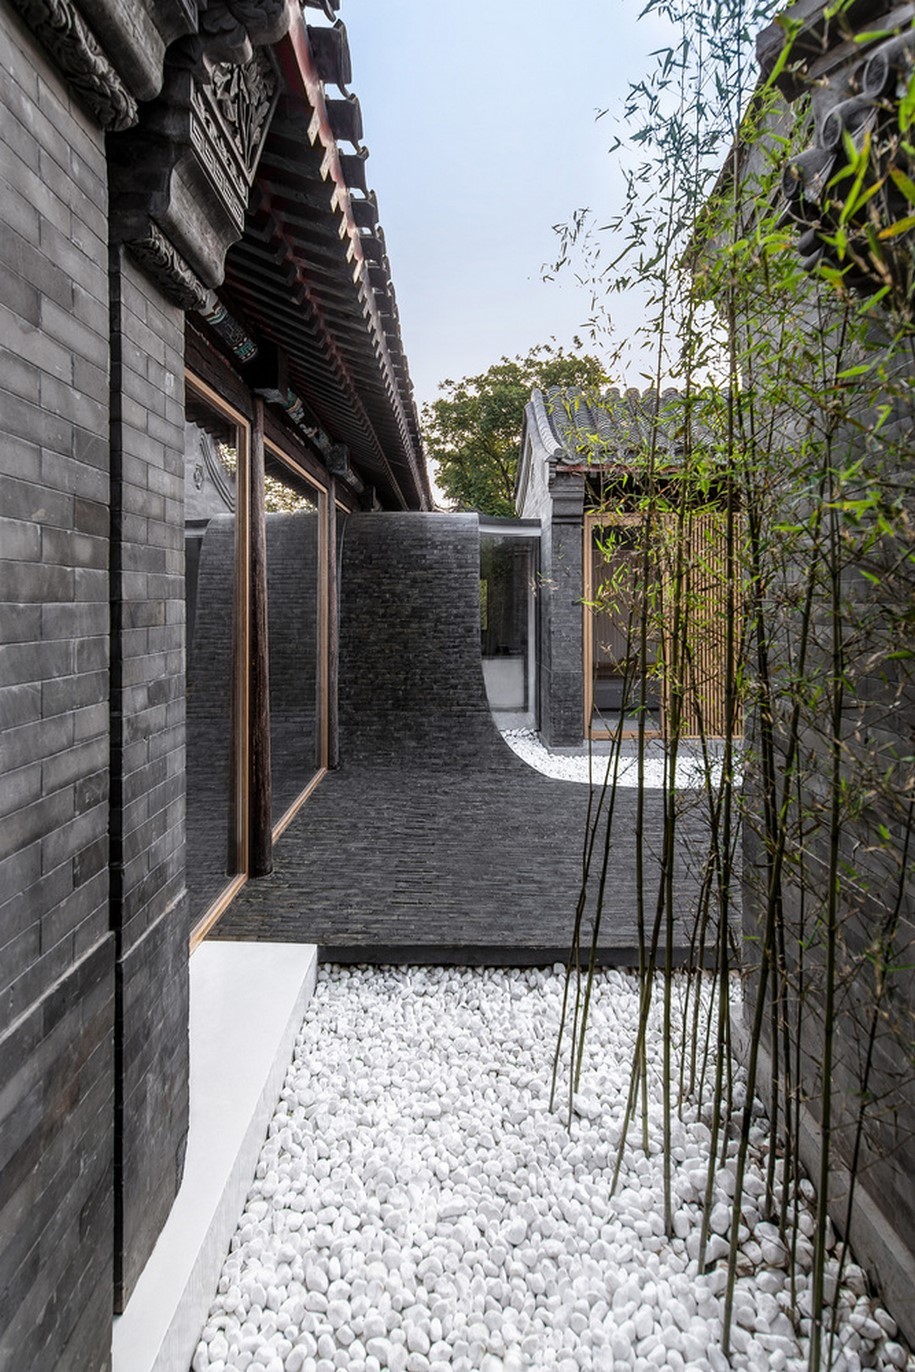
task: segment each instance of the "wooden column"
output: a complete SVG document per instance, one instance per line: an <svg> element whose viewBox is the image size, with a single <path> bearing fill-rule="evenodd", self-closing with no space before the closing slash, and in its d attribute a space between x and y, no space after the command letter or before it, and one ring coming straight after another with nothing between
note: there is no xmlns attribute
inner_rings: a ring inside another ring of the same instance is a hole
<svg viewBox="0 0 915 1372"><path fill-rule="evenodd" d="M251 586L250 619L250 683L249 706L250 754L249 825L249 874L252 878L267 875L272 871L272 816L267 571L264 435L264 408L262 399L257 396L251 436L250 472L250 538L249 549Z"/></svg>
<svg viewBox="0 0 915 1372"><path fill-rule="evenodd" d="M335 497L336 482L330 477L326 503L326 564L327 586L326 608L327 618L327 697L326 702L327 734L327 767L333 770L339 766L339 700L338 693L339 671L339 594L337 568L338 556L336 532L337 524L337 513Z"/></svg>

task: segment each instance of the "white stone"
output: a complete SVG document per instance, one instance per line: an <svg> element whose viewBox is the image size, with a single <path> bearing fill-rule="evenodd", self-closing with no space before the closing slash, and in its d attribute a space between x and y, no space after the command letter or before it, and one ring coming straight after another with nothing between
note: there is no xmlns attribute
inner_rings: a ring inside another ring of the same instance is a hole
<svg viewBox="0 0 915 1372"><path fill-rule="evenodd" d="M707 1356L712 1372L731 1372L731 1364L719 1345L714 1343L710 1343L707 1350Z"/></svg>
<svg viewBox="0 0 915 1372"><path fill-rule="evenodd" d="M729 1243L720 1235L714 1233L709 1235L706 1246L706 1250L705 1259L707 1264L711 1264L722 1258L727 1257L729 1250Z"/></svg>
<svg viewBox="0 0 915 1372"><path fill-rule="evenodd" d="M728 1233L731 1222L731 1206L720 1203L714 1206L709 1217L709 1226L712 1233L723 1236Z"/></svg>
<svg viewBox="0 0 915 1372"><path fill-rule="evenodd" d="M894 1339L898 1331L898 1327L894 1318L883 1308L878 1306L874 1311L874 1319L882 1328L891 1339Z"/></svg>
<svg viewBox="0 0 915 1372"><path fill-rule="evenodd" d="M366 1353L370 1356L377 1358L380 1364L386 1368L390 1359L391 1344L386 1336L374 1336L365 1340Z"/></svg>
<svg viewBox="0 0 915 1372"><path fill-rule="evenodd" d="M507 1241L514 1246L522 1245L527 1238L528 1229L525 1220L519 1216L515 1216L510 1222L503 1232Z"/></svg>
<svg viewBox="0 0 915 1372"><path fill-rule="evenodd" d="M572 1134L565 1129L566 1097L549 1113L549 1068L563 990L563 972L354 967L323 972L216 1297L194 1372L262 1372L277 1357L288 1372L535 1372L544 1365L567 1372L654 1372L727 1372L718 1359L737 1139L722 1135L728 1165L716 1165L706 1271L696 1271L710 1136L707 1125L688 1116L673 1121L674 1229L669 1241L664 1233L659 1037L661 997L652 1006L648 1041L649 1149L642 1154L639 1123L634 1123L615 1195L609 1193L638 1023L637 982L626 972L599 973L590 1010L589 1038ZM786 1309L790 1280L776 1228L760 1220L766 1164L764 1120L755 1116L743 1199L734 1328L734 1372L798 1372L803 1356ZM840 1342L845 1372L861 1372L854 1359L865 1330L881 1359L886 1329L844 1297ZM809 1241L801 1231L797 1290L808 1288ZM780 1204L783 1169L776 1169L776 1205Z"/></svg>
<svg viewBox="0 0 915 1372"><path fill-rule="evenodd" d="M428 1355L431 1345L429 1336L423 1327L411 1322L407 1327L406 1334L406 1345L409 1351L424 1355Z"/></svg>
<svg viewBox="0 0 915 1372"><path fill-rule="evenodd" d="M642 1339L646 1338L654 1328L654 1313L649 1307L644 1306L636 1312L634 1323L635 1333L637 1338Z"/></svg>

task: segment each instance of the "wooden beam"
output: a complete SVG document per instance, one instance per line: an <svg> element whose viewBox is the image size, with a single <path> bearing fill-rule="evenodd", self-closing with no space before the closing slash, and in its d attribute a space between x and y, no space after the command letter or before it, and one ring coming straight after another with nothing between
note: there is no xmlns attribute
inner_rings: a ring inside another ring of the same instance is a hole
<svg viewBox="0 0 915 1372"><path fill-rule="evenodd" d="M249 722L250 730L250 783L249 876L256 877L268 875L273 869L269 675L266 518L265 497L264 401L256 397L254 423L251 432L250 497L250 551L251 613Z"/></svg>

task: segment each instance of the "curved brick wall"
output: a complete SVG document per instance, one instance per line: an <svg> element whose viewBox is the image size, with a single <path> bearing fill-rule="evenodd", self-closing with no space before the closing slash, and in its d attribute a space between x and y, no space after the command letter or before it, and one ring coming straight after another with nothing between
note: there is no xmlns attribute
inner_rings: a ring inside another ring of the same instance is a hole
<svg viewBox="0 0 915 1372"><path fill-rule="evenodd" d="M482 674L479 593L480 561L479 528L476 515L412 514L360 514L349 517L343 538L340 657L341 752L347 762L391 762L422 753L430 766L450 765L463 758L477 765L512 764L514 755L499 738L488 706Z"/></svg>
<svg viewBox="0 0 915 1372"><path fill-rule="evenodd" d="M479 534L476 516L374 513L349 517L343 539L340 632L341 766L321 783L275 847L273 876L249 883L214 931L216 937L314 941L332 959L379 962L552 962L567 951L581 878L582 840L588 805L587 787L546 778L525 765L501 739L489 711L483 686L479 622ZM637 961L634 839L635 790L623 790L617 798L613 853L599 947L602 961L628 965ZM658 849L663 821L661 792L648 796L646 824L649 847ZM694 833L700 854L701 822L685 814L680 834ZM689 904L697 888L689 877L678 888L678 903ZM654 909L655 883L650 881L647 902ZM684 847L680 876L690 864ZM682 957L682 933L674 956Z"/></svg>

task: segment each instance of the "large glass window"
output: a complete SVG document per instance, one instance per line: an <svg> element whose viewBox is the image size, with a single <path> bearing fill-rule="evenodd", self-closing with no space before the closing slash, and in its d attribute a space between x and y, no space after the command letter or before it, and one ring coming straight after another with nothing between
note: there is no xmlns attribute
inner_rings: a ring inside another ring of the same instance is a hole
<svg viewBox="0 0 915 1372"><path fill-rule="evenodd" d="M501 727L533 726L536 722L534 687L535 638L534 591L537 569L538 538L525 534L481 529L481 648L484 679L489 705Z"/></svg>
<svg viewBox="0 0 915 1372"><path fill-rule="evenodd" d="M275 450L266 449L266 530L270 720L273 824L278 825L326 761L324 704L326 695L325 590L323 542L324 493Z"/></svg>
<svg viewBox="0 0 915 1372"><path fill-rule="evenodd" d="M247 617L244 583L247 451L247 429L243 420L198 386L189 383L186 396L186 498L185 519L187 639L187 876L192 928L201 930L219 905L243 881L246 868L246 694L244 670Z"/></svg>

